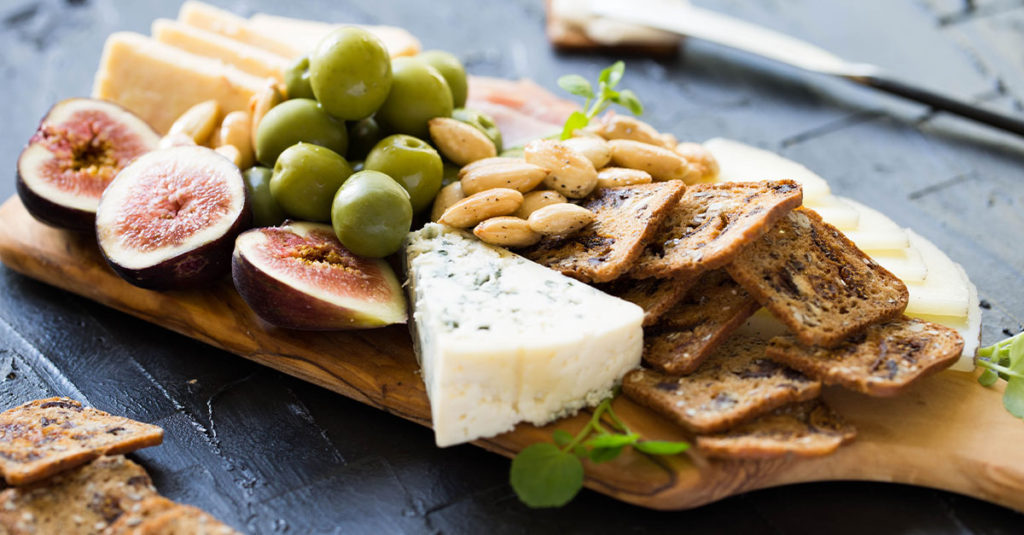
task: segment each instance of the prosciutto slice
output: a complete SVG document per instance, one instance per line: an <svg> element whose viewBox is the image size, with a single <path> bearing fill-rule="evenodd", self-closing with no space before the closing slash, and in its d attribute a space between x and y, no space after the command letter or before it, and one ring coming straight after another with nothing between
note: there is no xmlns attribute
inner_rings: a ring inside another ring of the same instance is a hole
<svg viewBox="0 0 1024 535"><path fill-rule="evenodd" d="M578 105L570 101L560 98L530 80L510 80L486 77L472 76L469 80L469 96L466 107L477 110L492 117L501 131L506 148L522 145L531 140L560 132L569 114L579 109Z"/></svg>

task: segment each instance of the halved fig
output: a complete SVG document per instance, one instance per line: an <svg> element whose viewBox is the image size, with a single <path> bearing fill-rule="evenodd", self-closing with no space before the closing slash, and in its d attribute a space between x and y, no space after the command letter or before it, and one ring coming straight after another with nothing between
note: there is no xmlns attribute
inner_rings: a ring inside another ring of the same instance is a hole
<svg viewBox="0 0 1024 535"><path fill-rule="evenodd" d="M197 146L182 146L157 150L141 156L122 170L103 193L96 215L96 234L101 251L113 269L132 284L149 289L183 289L201 286L225 275L229 268L234 239L251 221L245 183L239 169L229 160L209 148Z"/></svg>
<svg viewBox="0 0 1024 535"><path fill-rule="evenodd" d="M115 176L133 159L157 148L160 138L143 120L116 104L95 99L75 98L62 101L53 106L42 121L20 156L17 165L17 191L29 213L47 225L88 232L93 229L96 210L102 193Z"/></svg>
<svg viewBox="0 0 1024 535"><path fill-rule="evenodd" d="M404 294L393 270L384 260L357 256L346 249L337 238L330 225L301 222L286 222L283 226L253 229L243 233L237 238L232 259L232 275L237 290L258 316L269 323L280 327L308 330L335 330L377 327L406 322L406 304Z"/></svg>

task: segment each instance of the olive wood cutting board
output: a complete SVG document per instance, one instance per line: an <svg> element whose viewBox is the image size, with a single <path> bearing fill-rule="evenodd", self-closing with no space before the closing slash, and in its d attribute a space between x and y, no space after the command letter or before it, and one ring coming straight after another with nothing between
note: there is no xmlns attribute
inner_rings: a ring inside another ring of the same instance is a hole
<svg viewBox="0 0 1024 535"><path fill-rule="evenodd" d="M694 507L749 490L800 482L835 480L865 480L902 483L950 490L1024 511L1024 422L1015 419L1002 408L1001 389L981 387L973 374L947 371L926 379L901 396L889 399L871 398L836 388L825 388L824 397L860 431L856 440L833 455L812 459L784 458L762 461L726 461L706 459L698 452L670 457L652 457L629 450L612 462L597 464L585 463L588 488L627 502L657 509L680 509ZM15 196L0 206L0 260L11 269L291 375L423 425L430 426L429 406L407 329L403 326L361 331L313 333L276 329L259 320L226 280L210 290L183 292L158 292L137 288L122 280L109 269L99 253L92 236L53 229L34 220ZM509 457L533 442L548 440L556 426L575 433L590 415L582 414L542 428L524 424L511 432L474 444ZM621 396L614 403L615 412L647 439L685 440L689 438L679 427Z"/></svg>

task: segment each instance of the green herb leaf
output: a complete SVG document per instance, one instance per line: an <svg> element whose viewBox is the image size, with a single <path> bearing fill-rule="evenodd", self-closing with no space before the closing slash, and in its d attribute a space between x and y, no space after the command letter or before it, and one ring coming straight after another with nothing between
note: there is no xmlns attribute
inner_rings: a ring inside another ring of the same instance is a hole
<svg viewBox="0 0 1024 535"><path fill-rule="evenodd" d="M1017 377L1011 377L1008 382L1003 398L1003 404L1007 411L1019 419L1024 419L1024 379Z"/></svg>
<svg viewBox="0 0 1024 535"><path fill-rule="evenodd" d="M599 78L599 82L603 82L609 89L616 87L623 77L625 68L625 63L620 60L609 67L601 71Z"/></svg>
<svg viewBox="0 0 1024 535"><path fill-rule="evenodd" d="M573 438L571 434L566 431L561 429L558 429L553 432L553 440L559 447L563 448L567 445L572 442Z"/></svg>
<svg viewBox="0 0 1024 535"><path fill-rule="evenodd" d="M571 138L575 130L586 127L589 123L589 118L583 113L579 111L575 111L568 117L560 137L562 140Z"/></svg>
<svg viewBox="0 0 1024 535"><path fill-rule="evenodd" d="M587 441L583 444L592 448L609 448L620 447L633 444L639 440L639 435L633 434L603 434Z"/></svg>
<svg viewBox="0 0 1024 535"><path fill-rule="evenodd" d="M582 487L584 471L581 462L576 456L562 451L556 445L548 443L536 443L522 450L513 460L510 472L510 483L520 500L530 507L559 507L569 502L579 491Z"/></svg>
<svg viewBox="0 0 1024 535"><path fill-rule="evenodd" d="M1024 372L1024 336L1018 335L1011 338L1012 342L1007 346L1009 362L1008 366L1016 371Z"/></svg>
<svg viewBox="0 0 1024 535"><path fill-rule="evenodd" d="M631 113L638 116L643 114L644 109L643 106L635 94L630 90L626 89L621 91L616 102L630 110Z"/></svg>
<svg viewBox="0 0 1024 535"><path fill-rule="evenodd" d="M985 371L978 377L978 381L981 385L986 386L991 386L997 382L1000 378L999 374L991 369L985 369Z"/></svg>
<svg viewBox="0 0 1024 535"><path fill-rule="evenodd" d="M655 455L673 455L681 453L688 450L690 446L687 442L653 441L638 441L632 446L642 452Z"/></svg>
<svg viewBox="0 0 1024 535"><path fill-rule="evenodd" d="M624 448L622 445L617 447L601 448L593 448L590 452L590 460L595 463L600 463L609 461L617 458Z"/></svg>
<svg viewBox="0 0 1024 535"><path fill-rule="evenodd" d="M594 91L589 81L577 74L569 74L561 77L557 80L557 84L563 89L571 94L585 98L590 99L594 97Z"/></svg>

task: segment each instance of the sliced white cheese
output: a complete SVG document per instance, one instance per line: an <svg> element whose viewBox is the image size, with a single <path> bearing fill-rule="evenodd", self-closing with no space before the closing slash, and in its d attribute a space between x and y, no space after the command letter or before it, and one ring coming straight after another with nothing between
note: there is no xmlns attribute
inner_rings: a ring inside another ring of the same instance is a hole
<svg viewBox="0 0 1024 535"><path fill-rule="evenodd" d="M249 19L250 27L257 31L281 37L298 47L311 51L326 34L341 25L323 22L298 19L257 13ZM376 35L384 43L392 57L417 55L421 48L419 40L403 28L391 26L357 25Z"/></svg>
<svg viewBox="0 0 1024 535"><path fill-rule="evenodd" d="M269 51L231 39L222 35L176 21L165 19L156 19L152 25L152 35L156 40L195 54L220 60L254 76L271 77L283 83L283 73L288 67L291 60Z"/></svg>
<svg viewBox="0 0 1024 535"><path fill-rule="evenodd" d="M914 248L910 247L901 250L875 251L868 253L871 258L875 260L883 267L895 275L905 283L919 283L924 281L928 274L928 269L920 252Z"/></svg>
<svg viewBox="0 0 1024 535"><path fill-rule="evenodd" d="M802 184L804 203L812 207L817 200L830 196L830 188L826 181L804 166L774 153L732 140L723 138L713 138L702 143L714 156L720 165L720 172L717 181L752 181L790 179Z"/></svg>
<svg viewBox="0 0 1024 535"><path fill-rule="evenodd" d="M901 250L910 246L906 231L896 223L883 214L856 201L843 197L838 197L842 202L859 212L858 225L855 229L844 231L845 235L861 249L867 252Z"/></svg>
<svg viewBox="0 0 1024 535"><path fill-rule="evenodd" d="M448 446L509 431L520 421L541 425L596 403L608 395L626 372L639 365L642 349L642 309L509 252L483 243L468 234L432 223L408 236L405 250L417 352L430 403L437 445Z"/></svg>
<svg viewBox="0 0 1024 535"><path fill-rule="evenodd" d="M253 27L248 20L235 14L205 3L190 0L183 3L179 11L178 20L186 24L218 34L249 45L254 46L291 59L296 58L306 53L307 49L303 43L292 43L284 36L275 35Z"/></svg>
<svg viewBox="0 0 1024 535"><path fill-rule="evenodd" d="M911 246L919 252L927 267L928 275L923 281L906 283L911 294L906 313L913 315L922 314L933 316L950 316L960 318L968 317L970 310L970 282L961 276L961 268L929 241L912 231L908 230Z"/></svg>
<svg viewBox="0 0 1024 535"><path fill-rule="evenodd" d="M858 228L860 212L835 195L829 195L824 197L809 201L805 198L804 205L814 210L826 221L840 230L845 231Z"/></svg>

